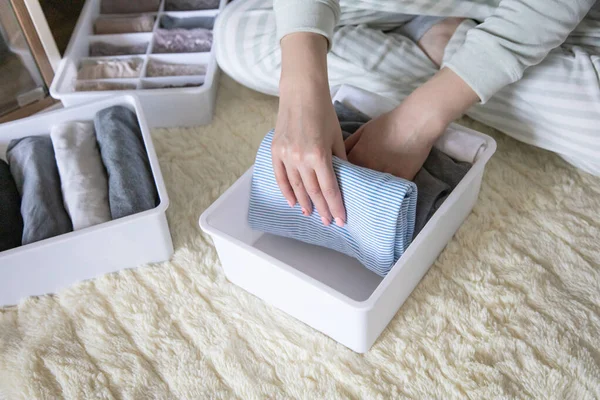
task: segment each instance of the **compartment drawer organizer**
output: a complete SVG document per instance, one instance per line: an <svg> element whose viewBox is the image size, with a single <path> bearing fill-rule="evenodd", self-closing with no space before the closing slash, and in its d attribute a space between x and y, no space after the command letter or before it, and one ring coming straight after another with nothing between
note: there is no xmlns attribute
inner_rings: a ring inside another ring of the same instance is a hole
<svg viewBox="0 0 600 400"><path fill-rule="evenodd" d="M248 223L248 206L252 176L251 168L211 206L200 217L200 227L212 236L227 278L233 283L327 335L356 352L367 352L472 210L478 196L485 166L496 149L495 141L487 135L453 124L445 135L458 131L462 134L479 136L485 140L485 149L478 155L469 171L416 237L384 279L363 267L357 260L328 249L252 230Z"/></svg>
<svg viewBox="0 0 600 400"><path fill-rule="evenodd" d="M166 216L169 200L143 111L137 99L132 96L118 96L89 104L41 114L0 126L0 158L6 160L6 149L11 140L28 136L49 135L51 126L70 121L92 121L98 111L117 105L124 106L136 112L158 196L158 205L153 209L12 249L0 253L0 305L16 304L23 297L52 293L80 281L93 278L103 274L148 263L168 260L174 251Z"/></svg>
<svg viewBox="0 0 600 400"><path fill-rule="evenodd" d="M212 118L218 82L219 71L214 54L214 46L206 46L200 38L183 46L179 45L172 47L176 41L159 36L169 31L162 28L170 20L182 21L201 20L213 22L220 9L188 11L165 11L165 2L170 0L162 0L153 12L129 14L101 14L101 0L87 0L79 19L68 47L50 88L51 95L68 107L119 94L137 94L145 111L149 128L200 125L209 123ZM119 78L98 74L81 73L81 68L86 65L114 62L120 63L127 62L126 72L121 69ZM98 20L127 18L140 20L135 32L112 25L112 30L96 26ZM178 66L187 65L184 71L164 71L163 65ZM225 6L226 0L220 0L220 8ZM125 32L104 34L113 31Z"/></svg>

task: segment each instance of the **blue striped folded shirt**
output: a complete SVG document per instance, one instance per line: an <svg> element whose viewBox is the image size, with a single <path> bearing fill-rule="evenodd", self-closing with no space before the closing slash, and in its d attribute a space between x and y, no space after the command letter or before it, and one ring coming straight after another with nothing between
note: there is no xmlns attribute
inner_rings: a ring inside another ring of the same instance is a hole
<svg viewBox="0 0 600 400"><path fill-rule="evenodd" d="M381 276L385 276L404 252L412 240L415 223L417 188L414 183L394 176L354 165L333 156L333 167L339 184L347 215L347 220L344 228L333 224L324 227L316 208L308 218L302 214L301 208L298 204L291 208L281 193L276 181L271 161L271 146L273 135L272 130L264 139L258 151L254 167L249 206L248 222L253 229L329 248L357 259L367 268Z"/></svg>

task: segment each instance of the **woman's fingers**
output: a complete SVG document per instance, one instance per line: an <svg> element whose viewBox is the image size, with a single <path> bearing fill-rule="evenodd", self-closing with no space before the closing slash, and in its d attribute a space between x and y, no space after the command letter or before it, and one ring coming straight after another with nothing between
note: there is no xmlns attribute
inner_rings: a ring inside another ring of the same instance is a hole
<svg viewBox="0 0 600 400"><path fill-rule="evenodd" d="M275 177L278 185L283 195L286 199L291 208L297 203L297 201L295 194L289 181L286 169L284 163L280 160L273 158L273 165Z"/></svg>
<svg viewBox="0 0 600 400"><path fill-rule="evenodd" d="M317 176L314 170L306 168L301 171L301 174L305 189L316 208L324 225L328 226L331 222L332 216L329 210L329 207L318 181Z"/></svg>
<svg viewBox="0 0 600 400"><path fill-rule="evenodd" d="M348 138L346 139L344 143L346 152L346 154L350 154L351 151L359 140L362 135L362 133L366 124L364 124L353 134Z"/></svg>
<svg viewBox="0 0 600 400"><path fill-rule="evenodd" d="M302 213L306 216L311 215L312 211L312 205L311 200L305 188L304 182L299 172L296 168L286 165L287 175L289 181L293 190L295 197L302 208Z"/></svg>
<svg viewBox="0 0 600 400"><path fill-rule="evenodd" d="M342 228L344 226L346 219L346 215L341 194L335 173L331 162L327 162L320 165L316 170L316 175L321 192L321 193L327 204L328 210L335 219L336 224Z"/></svg>

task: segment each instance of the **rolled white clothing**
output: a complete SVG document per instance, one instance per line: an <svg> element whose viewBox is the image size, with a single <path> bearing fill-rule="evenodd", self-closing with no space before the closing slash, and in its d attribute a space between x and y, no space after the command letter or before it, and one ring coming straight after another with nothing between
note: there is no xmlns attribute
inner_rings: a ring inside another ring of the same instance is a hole
<svg viewBox="0 0 600 400"><path fill-rule="evenodd" d="M70 122L53 126L50 134L54 150L61 183L61 187L65 207L72 221L74 230L82 229L112 220L111 215L108 196L108 185L106 173L100 154L96 139L93 122Z"/></svg>
<svg viewBox="0 0 600 400"><path fill-rule="evenodd" d="M390 111L400 104L399 102L359 88L349 85L342 85L332 89L332 97L334 102L338 101L346 106L362 113L372 118L375 118L382 114ZM434 145L437 149L448 155L457 161L467 162L473 164L479 155L485 148L486 143L484 139L453 128L449 127L445 133L440 137Z"/></svg>

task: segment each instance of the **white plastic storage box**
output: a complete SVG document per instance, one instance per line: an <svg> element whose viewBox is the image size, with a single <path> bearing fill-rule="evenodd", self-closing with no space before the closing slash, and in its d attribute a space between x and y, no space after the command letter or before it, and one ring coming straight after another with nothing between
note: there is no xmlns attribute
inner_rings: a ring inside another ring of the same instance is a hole
<svg viewBox="0 0 600 400"><path fill-rule="evenodd" d="M247 222L252 170L248 171L200 216L200 225L213 239L226 275L229 280L269 303L327 335L356 352L363 353L370 348L471 211L478 197L485 165L495 151L496 143L491 137L454 124L450 128L485 138L486 148L481 151L471 169L422 230L384 279L363 267L357 260L332 250L252 230Z"/></svg>
<svg viewBox="0 0 600 400"><path fill-rule="evenodd" d="M167 15L179 18L202 16L217 17L219 10L182 11L170 12L164 11L164 0L162 0L158 11L153 13L133 14L111 14L112 16L141 15L151 15L155 18L153 31L146 33L108 34L94 35L94 23L100 15L101 0L87 0L84 6L63 59L60 64L50 88L51 96L62 101L65 108L120 94L137 94L148 118L147 122L150 128L202 125L210 123L214 112L216 94L220 72L214 54L214 42L210 52L198 53L153 53L154 33L158 28L162 16ZM127 90L93 91L76 91L77 73L81 63L97 60L110 59L131 59L140 58L143 63L139 77L131 79L103 79L78 82L96 82L117 83L134 85L135 89ZM147 77L147 65L152 59L175 64L196 64L207 66L205 75L162 77ZM94 42L101 42L117 45L149 43L146 53L141 55L133 55L89 57L89 45ZM163 88L172 85L191 85L191 87ZM220 9L225 6L227 0L221 0Z"/></svg>
<svg viewBox="0 0 600 400"><path fill-rule="evenodd" d="M103 274L148 263L168 260L174 251L166 217L169 200L144 114L138 100L132 96L119 96L112 99L107 99L86 105L41 114L18 121L0 125L0 157L6 161L6 149L12 139L34 135L48 135L53 125L68 121L91 121L98 111L116 105L123 105L136 112L143 137L159 198L159 204L156 208L140 213L9 250L0 253L0 305L16 304L22 297L52 293L80 281L96 277Z"/></svg>

